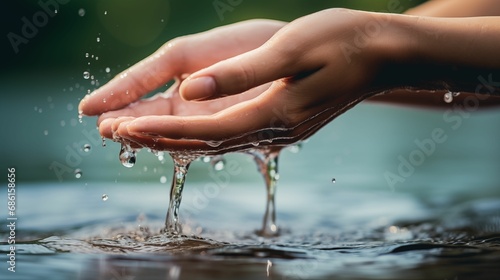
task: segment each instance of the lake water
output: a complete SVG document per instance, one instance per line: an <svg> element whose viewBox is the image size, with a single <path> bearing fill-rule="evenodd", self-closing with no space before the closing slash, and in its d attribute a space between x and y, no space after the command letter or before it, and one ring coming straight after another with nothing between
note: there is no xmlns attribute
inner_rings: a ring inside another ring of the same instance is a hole
<svg viewBox="0 0 500 280"><path fill-rule="evenodd" d="M83 175L81 179L22 182L23 169L18 167L16 247L16 273L7 272L8 264L2 261L0 279L318 279L498 279L500 258L500 135L496 131L500 118L499 114L489 111L464 120L459 130L442 120L442 111L405 110L391 107L362 105L337 120L314 136L299 153L284 151L280 159L280 180L277 192L277 220L282 233L278 237L264 238L254 234L260 227L265 205L265 189L248 155L229 155L226 161L236 163L238 172L229 175L228 170L210 171L202 162L195 162L188 176L180 212L184 235L174 236L160 234L167 208L170 171L159 174L156 182L141 182L111 174L108 180L93 180L93 168L82 166ZM429 138L435 128L442 128L448 140L436 144L435 150L416 165L410 175L397 173L402 158L407 159L419 147L414 143ZM108 148L92 147L92 152L112 150L115 157L112 165L120 166L122 175L132 171L119 165L116 143L108 142ZM135 169L146 171L140 161L148 156L146 152L139 152ZM384 176L389 172L402 177L402 182L388 182ZM9 246L4 241L0 248L4 261L9 251ZM0 230L1 241L6 240L10 232L3 225ZM2 211L0 220L7 225L7 213ZM85 161L90 165L99 163L89 156ZM167 183L160 183L161 174L167 176ZM168 162L163 170L171 170ZM148 163L150 171L155 165Z"/></svg>

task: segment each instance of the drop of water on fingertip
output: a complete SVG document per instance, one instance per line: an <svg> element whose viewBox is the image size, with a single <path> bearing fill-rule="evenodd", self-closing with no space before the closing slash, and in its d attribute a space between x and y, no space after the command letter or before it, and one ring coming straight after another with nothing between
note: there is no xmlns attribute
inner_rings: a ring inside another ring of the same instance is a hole
<svg viewBox="0 0 500 280"><path fill-rule="evenodd" d="M79 179L80 178L82 177L82 171L79 169L75 169L74 174L75 174L75 178Z"/></svg>
<svg viewBox="0 0 500 280"><path fill-rule="evenodd" d="M103 202L104 201L107 201L109 197L108 196L107 194L103 194L101 198Z"/></svg>
<svg viewBox="0 0 500 280"><path fill-rule="evenodd" d="M211 146L209 147L215 147L213 148L220 146L222 143L222 141L206 141L207 145Z"/></svg>

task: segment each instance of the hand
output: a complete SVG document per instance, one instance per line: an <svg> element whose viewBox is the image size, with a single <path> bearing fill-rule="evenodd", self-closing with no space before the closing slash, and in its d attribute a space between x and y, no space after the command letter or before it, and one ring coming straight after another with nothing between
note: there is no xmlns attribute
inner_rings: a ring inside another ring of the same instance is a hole
<svg viewBox="0 0 500 280"><path fill-rule="evenodd" d="M252 99L242 102L209 116L145 116L132 119L124 119L114 123L114 131L122 138L159 150L201 150L207 153L217 153L252 148L256 145L286 145L307 137L338 115L375 92L376 87L372 80L376 71L378 60L371 48L378 40L369 43L363 51L348 58L341 47L342 43L352 43L354 27L363 27L368 20L378 20L374 14L336 9L323 11L296 20L280 30L268 41L260 47L237 56L217 63L194 73L181 83L180 92L183 98L189 100L222 100L266 83L273 82L269 89Z"/></svg>
<svg viewBox="0 0 500 280"><path fill-rule="evenodd" d="M98 121L100 133L107 138L113 138L112 124L118 118L123 121L123 117L136 117L150 115L190 115L211 114L229 106L258 95L266 89L266 85L257 88L239 96L234 96L223 101L202 103L187 102L178 97L178 83L188 74L208 66L214 63L258 47L266 41L286 23L269 20L251 20L243 22L218 28L206 32L175 39L167 43L156 52L149 57L120 74L108 83L83 99L79 106L79 111L86 115L100 115ZM176 83L165 93L158 94L151 99L137 101L143 96L149 92L165 84L172 79L177 79Z"/></svg>

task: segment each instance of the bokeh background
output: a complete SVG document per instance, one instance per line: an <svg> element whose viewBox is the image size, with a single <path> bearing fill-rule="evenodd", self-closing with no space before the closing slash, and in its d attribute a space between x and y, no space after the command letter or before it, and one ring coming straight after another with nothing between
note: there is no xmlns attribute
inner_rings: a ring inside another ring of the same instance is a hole
<svg viewBox="0 0 500 280"><path fill-rule="evenodd" d="M150 182L160 182L161 176L166 176L168 184L172 165L167 155L164 164L145 150L138 154L137 166L130 169L122 167L118 159L119 145L110 141L103 148L95 127L95 118L85 117L83 123L78 122L77 107L80 100L89 90L93 90L155 50L170 39L251 18L268 18L289 21L312 12L331 7L340 7L376 11L388 11L395 1L384 0L322 0L238 1L150 0L146 1L96 0L79 1L75 0L10 1L2 4L0 89L2 97L0 105L2 134L0 147L1 171L12 165L17 169L18 182L89 183L94 181L115 182L135 182L146 185ZM500 169L498 163L500 135L497 129L500 116L490 109L463 120L463 124L456 132L443 122L443 111L401 108L384 105L366 105L362 104L339 118L312 137L299 153L284 152L281 158L282 181L299 181L326 184L335 176L341 185L343 177L363 185L390 189L383 175L386 171L397 172L399 154L405 157L415 149L414 140L427 138L435 127L443 127L449 136L447 142L441 146L400 186L424 185L430 187L445 179L468 187L473 178L481 178L486 185L496 184ZM237 180L260 180L250 159L242 155L229 155L241 163L245 170ZM37 19L39 26L15 49L9 39L9 34L22 35L27 20L32 23ZM200 163L194 163L188 180L205 180L207 167ZM49 14L40 3L57 3L57 13ZM402 0L398 2L403 10L424 1ZM452 164L457 157L468 159L462 164ZM84 71L89 71L95 80L83 78ZM76 178L74 172L78 168L82 173L82 178ZM219 14L215 5L229 9ZM90 151L83 151L83 145L90 145Z"/></svg>

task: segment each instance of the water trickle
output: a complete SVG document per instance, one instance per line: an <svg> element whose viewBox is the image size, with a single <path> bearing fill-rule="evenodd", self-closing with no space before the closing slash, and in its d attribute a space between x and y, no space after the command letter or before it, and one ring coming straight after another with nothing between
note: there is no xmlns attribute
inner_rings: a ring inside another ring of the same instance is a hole
<svg viewBox="0 0 500 280"><path fill-rule="evenodd" d="M453 100L453 94L452 92L448 92L446 93L445 93L444 97L444 101L447 103L451 103Z"/></svg>
<svg viewBox="0 0 500 280"><path fill-rule="evenodd" d="M281 146L276 148L254 149L249 151L248 153L253 156L255 162L256 162L258 171L260 172L264 179L266 186L267 195L266 210L264 215L262 228L258 233L263 236L275 236L280 233L276 224L275 195L276 194L277 182L279 178L278 167L278 159Z"/></svg>
<svg viewBox="0 0 500 280"><path fill-rule="evenodd" d="M82 173L81 169L75 169L74 174L75 174L75 178L79 179L80 178L82 177Z"/></svg>
<svg viewBox="0 0 500 280"><path fill-rule="evenodd" d="M83 123L83 114L80 110L78 114L78 121L79 123Z"/></svg>
<svg viewBox="0 0 500 280"><path fill-rule="evenodd" d="M88 152L92 149L91 148L90 144L84 144L82 148L82 149L84 152Z"/></svg>
<svg viewBox="0 0 500 280"><path fill-rule="evenodd" d="M81 18L82 17L85 15L85 9L81 8L78 10L78 13Z"/></svg>
<svg viewBox="0 0 500 280"><path fill-rule="evenodd" d="M84 71L83 74L83 78L85 79L89 79L90 77L90 73L88 71Z"/></svg>
<svg viewBox="0 0 500 280"><path fill-rule="evenodd" d="M101 198L103 202L104 201L107 201L109 197L108 196L107 194L103 194Z"/></svg>
<svg viewBox="0 0 500 280"><path fill-rule="evenodd" d="M131 148L130 145L122 143L119 155L119 158L123 166L130 168L134 166L136 162L136 151Z"/></svg>
<svg viewBox="0 0 500 280"><path fill-rule="evenodd" d="M170 153L174 163L174 172L170 192L170 199L168 211L167 213L164 232L172 234L178 234L182 233L182 229L179 220L179 209L182 198L182 193L186 177L189 167L190 163L199 156L191 155L180 154Z"/></svg>

